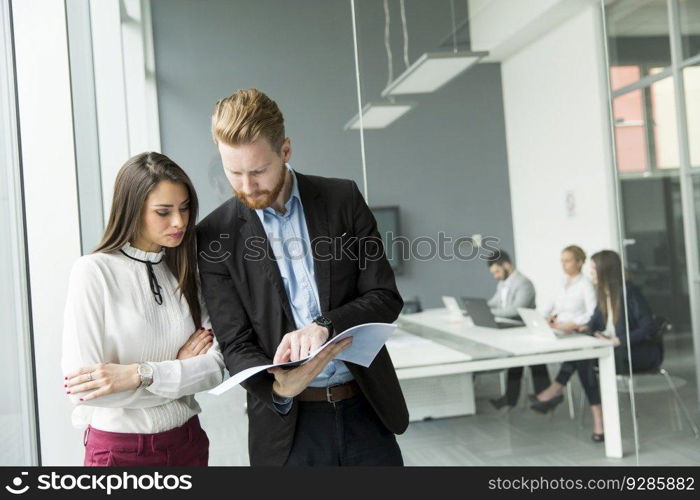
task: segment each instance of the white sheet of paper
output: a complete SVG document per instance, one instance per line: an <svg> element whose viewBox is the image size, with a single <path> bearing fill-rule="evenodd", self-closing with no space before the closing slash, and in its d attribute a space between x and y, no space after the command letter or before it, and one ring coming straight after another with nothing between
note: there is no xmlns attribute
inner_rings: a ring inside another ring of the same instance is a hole
<svg viewBox="0 0 700 500"><path fill-rule="evenodd" d="M334 358L367 367L369 366L396 328L395 324L379 323L366 323L353 327L332 338L313 352L306 358L297 362L293 362L263 365L252 367L242 371L231 377L216 387L210 390L208 394L220 395L253 376L272 367L298 366L307 362L315 357L325 347L349 337L353 337L353 343Z"/></svg>

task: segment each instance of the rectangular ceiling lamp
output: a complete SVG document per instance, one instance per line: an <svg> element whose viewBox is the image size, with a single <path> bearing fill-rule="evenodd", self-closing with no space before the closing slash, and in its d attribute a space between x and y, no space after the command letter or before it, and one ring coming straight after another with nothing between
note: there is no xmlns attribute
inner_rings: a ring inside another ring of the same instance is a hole
<svg viewBox="0 0 700 500"><path fill-rule="evenodd" d="M385 88L381 95L385 97L391 95L427 93L433 92L449 82L488 54L486 51L475 52L471 51L425 53L400 75Z"/></svg>
<svg viewBox="0 0 700 500"><path fill-rule="evenodd" d="M366 129L381 129L385 128L409 111L413 106L413 104L407 103L368 103L363 109L362 113L363 119L363 127ZM344 130L360 130L360 125L359 114L354 117L344 126Z"/></svg>

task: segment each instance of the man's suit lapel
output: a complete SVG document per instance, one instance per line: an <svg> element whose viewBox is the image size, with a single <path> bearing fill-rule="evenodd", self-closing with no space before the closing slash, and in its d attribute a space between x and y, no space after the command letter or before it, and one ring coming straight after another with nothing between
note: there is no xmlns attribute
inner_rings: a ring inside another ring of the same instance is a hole
<svg viewBox="0 0 700 500"><path fill-rule="evenodd" d="M319 295L320 307L323 314L330 309L330 259L333 254L330 238L326 205L320 192L314 184L304 175L295 172L303 208L313 255L315 278Z"/></svg>
<svg viewBox="0 0 700 500"><path fill-rule="evenodd" d="M291 325L295 325L294 317L284 287L278 265L274 259L274 254L259 218L255 212L241 204L239 206L239 217L245 221L241 225L240 232L244 242L251 238L263 238L265 243L266 254L261 261L265 274L277 291L282 304L283 309Z"/></svg>

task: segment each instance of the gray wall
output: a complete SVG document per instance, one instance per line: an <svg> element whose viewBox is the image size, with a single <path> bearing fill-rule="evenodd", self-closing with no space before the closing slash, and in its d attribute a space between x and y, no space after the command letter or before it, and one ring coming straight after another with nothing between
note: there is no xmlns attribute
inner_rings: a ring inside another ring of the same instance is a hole
<svg viewBox="0 0 700 500"><path fill-rule="evenodd" d="M359 132L343 131L343 125L357 112L350 1L298 0L289 3L272 0L202 1L154 0L152 4L163 151L190 172L200 197L203 216L218 205L229 193L209 131L210 115L215 101L239 88L258 87L274 98L283 110L293 146L292 166L301 172L354 179L362 187ZM453 238L478 233L499 238L504 248L512 252L513 240L499 64L478 65L432 95L410 96L418 106L384 131L365 131L370 205L400 205L402 234L410 238L425 236L437 239L440 231ZM491 295L495 285L482 261L465 262L435 259L427 262L407 261L397 280L404 298L420 297L424 306L438 306L441 295ZM375 0L360 0L357 9L363 101L378 101L388 78L383 40L384 21L382 3ZM406 1L411 62L425 51L435 51L451 27L449 1ZM403 71L401 31L398 2L392 1L392 42L395 77Z"/></svg>
<svg viewBox="0 0 700 500"><path fill-rule="evenodd" d="M176 0L152 1L154 38L163 152L181 164L191 176L199 193L202 217L231 195L217 153L210 134L210 118L216 101L240 88L258 87L275 99L285 115L287 135L292 139L292 166L302 172L361 180L360 148L357 136L343 131L343 124L356 110L352 37L349 2L317 0L297 0L290 2L275 0L208 0L204 1ZM218 191L213 188L218 183L224 186Z"/></svg>

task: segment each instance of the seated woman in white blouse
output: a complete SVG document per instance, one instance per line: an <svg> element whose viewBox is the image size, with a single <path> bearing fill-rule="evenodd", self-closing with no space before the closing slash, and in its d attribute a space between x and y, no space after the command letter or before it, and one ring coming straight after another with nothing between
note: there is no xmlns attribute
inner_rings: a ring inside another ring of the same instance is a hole
<svg viewBox="0 0 700 500"><path fill-rule="evenodd" d="M595 288L591 280L581 272L586 259L586 254L579 246L571 245L561 251L561 265L566 276L562 281L561 286L553 303L544 311L549 323L555 329L573 332L588 324L596 308L597 300ZM563 385L559 380L562 376L561 371L568 371L569 367L565 362L557 378L548 388L531 398L533 404L532 408L539 412L547 412L563 401ZM542 401L551 401L550 405L544 411L541 405Z"/></svg>
<svg viewBox="0 0 700 500"><path fill-rule="evenodd" d="M71 272L64 321L62 359L66 390L75 406L72 417L73 425L85 427L85 466L207 466L209 441L196 416L202 411L192 395L218 385L223 379L223 358L209 325L209 319L199 292L197 277L195 227L198 203L191 181L182 169L166 156L156 153L143 153L132 158L122 167L117 176L109 221L102 240L94 252L78 259Z"/></svg>
<svg viewBox="0 0 700 500"><path fill-rule="evenodd" d="M561 263L565 276L562 281L555 299L551 305L545 309L545 315L553 328L566 331L573 331L582 325L586 325L592 316L597 303L595 289L589 278L581 272L586 259L586 254L579 246L571 245L563 249L561 253Z"/></svg>

